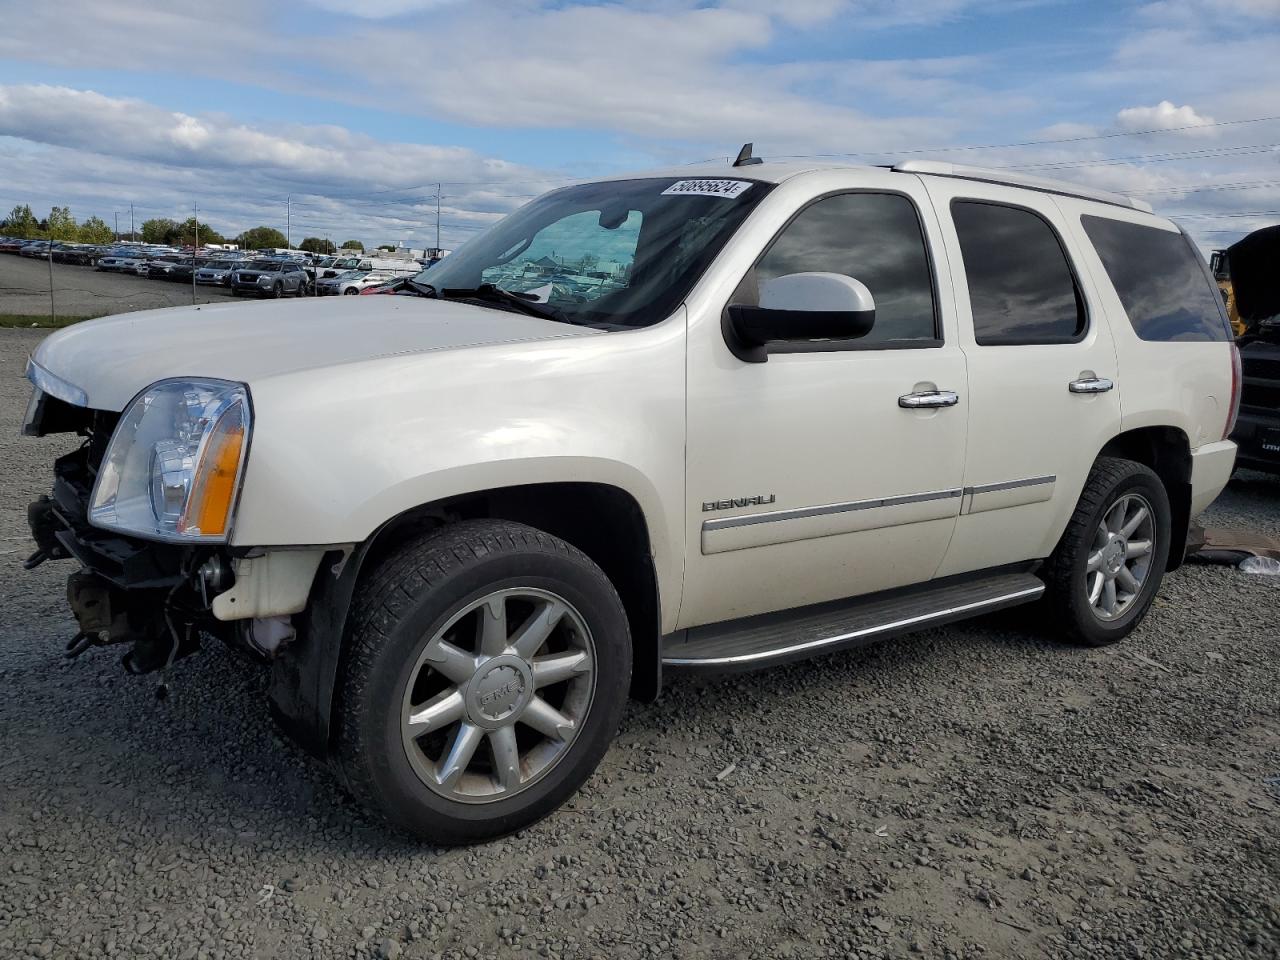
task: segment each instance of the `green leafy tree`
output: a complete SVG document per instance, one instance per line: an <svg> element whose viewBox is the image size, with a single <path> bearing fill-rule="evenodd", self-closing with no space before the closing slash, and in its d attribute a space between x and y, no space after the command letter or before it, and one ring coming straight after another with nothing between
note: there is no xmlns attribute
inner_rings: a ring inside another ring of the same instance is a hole
<svg viewBox="0 0 1280 960"><path fill-rule="evenodd" d="M57 241L75 241L79 235L77 224L68 207L54 206L51 210L47 223L46 231L49 239Z"/></svg>
<svg viewBox="0 0 1280 960"><path fill-rule="evenodd" d="M31 210L30 206L25 204L15 206L6 219L0 226L0 232L17 238L35 238L40 230L39 223Z"/></svg>
<svg viewBox="0 0 1280 960"><path fill-rule="evenodd" d="M91 216L79 225L78 238L82 243L101 244L110 243L114 238L114 234L110 226L98 216Z"/></svg>
<svg viewBox="0 0 1280 960"><path fill-rule="evenodd" d="M316 254L324 254L326 255L335 253L337 249L333 242L327 239L308 237L303 240L299 245L300 250Z"/></svg>
<svg viewBox="0 0 1280 960"><path fill-rule="evenodd" d="M201 222L197 224L196 218L191 217L180 224L175 224L164 242L171 245L190 246L210 244L222 244L227 242L223 236L207 224Z"/></svg>
<svg viewBox="0 0 1280 960"><path fill-rule="evenodd" d="M394 245L390 244L382 244L377 247L378 250L393 251L396 249Z"/></svg>
<svg viewBox="0 0 1280 960"><path fill-rule="evenodd" d="M237 237L236 241L242 250L247 250L267 248L284 248L288 245L287 237L277 229L266 226L258 226L245 231Z"/></svg>
<svg viewBox="0 0 1280 960"><path fill-rule="evenodd" d="M176 221L166 218L155 218L144 221L141 226L141 238L144 242L152 244L166 244L170 242L169 238L178 228Z"/></svg>
<svg viewBox="0 0 1280 960"><path fill-rule="evenodd" d="M365 248L362 242L358 240L348 240L341 244L340 248L343 249L358 250L363 252Z"/></svg>

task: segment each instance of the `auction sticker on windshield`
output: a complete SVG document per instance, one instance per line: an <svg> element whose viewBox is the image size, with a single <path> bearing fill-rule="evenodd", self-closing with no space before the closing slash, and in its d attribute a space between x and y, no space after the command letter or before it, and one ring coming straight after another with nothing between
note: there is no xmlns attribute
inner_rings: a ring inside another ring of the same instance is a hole
<svg viewBox="0 0 1280 960"><path fill-rule="evenodd" d="M685 195L714 196L732 199L741 195L752 186L752 182L720 179L680 180L663 191L663 195Z"/></svg>

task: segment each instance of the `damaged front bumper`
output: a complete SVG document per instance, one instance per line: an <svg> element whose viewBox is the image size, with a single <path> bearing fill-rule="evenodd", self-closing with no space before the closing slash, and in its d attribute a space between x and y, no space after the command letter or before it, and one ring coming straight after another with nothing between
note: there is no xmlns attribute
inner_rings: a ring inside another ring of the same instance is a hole
<svg viewBox="0 0 1280 960"><path fill-rule="evenodd" d="M94 645L130 644L123 663L131 672L148 673L198 650L202 639L215 636L262 659L270 659L294 638L291 616L304 611L324 549L242 549L205 545L177 545L118 535L89 525L86 507L92 484L91 444L56 460L53 492L29 505L28 520L37 551L24 564L29 570L48 560L74 559L81 567L68 578L68 600L80 630L67 644L67 656L77 656Z"/></svg>

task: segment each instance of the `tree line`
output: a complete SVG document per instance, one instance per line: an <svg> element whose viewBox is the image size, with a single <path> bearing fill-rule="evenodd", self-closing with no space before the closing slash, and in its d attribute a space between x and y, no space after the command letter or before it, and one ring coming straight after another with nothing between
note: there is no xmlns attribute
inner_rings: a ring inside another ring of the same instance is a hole
<svg viewBox="0 0 1280 960"><path fill-rule="evenodd" d="M55 241L106 244L129 236L122 233L118 238L110 226L98 216L92 216L78 224L67 206L54 206L43 221L35 216L29 205L21 204L15 206L6 218L0 221L0 235L32 240L43 239ZM166 218L155 218L144 221L138 230L138 238L149 244L180 246L235 243L242 249L287 248L287 237L277 229L267 226L252 227L230 240L207 224L190 217L181 222ZM317 254L334 254L340 248L327 238L307 237L298 245L298 249ZM363 242L348 239L341 248L364 250Z"/></svg>

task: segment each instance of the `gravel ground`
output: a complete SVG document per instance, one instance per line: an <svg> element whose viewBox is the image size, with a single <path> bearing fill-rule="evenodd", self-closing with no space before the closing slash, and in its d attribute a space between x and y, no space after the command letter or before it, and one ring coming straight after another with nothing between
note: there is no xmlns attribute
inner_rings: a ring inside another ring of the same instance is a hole
<svg viewBox="0 0 1280 960"><path fill-rule="evenodd" d="M217 648L175 666L171 697L157 701L154 678L126 676L106 650L65 662L59 652L74 630L63 596L64 563L23 574L25 503L48 489L50 460L66 441L16 437L27 391L19 375L37 332L0 330L0 782L0 955L52 957L715 957L1275 957L1280 954L1280 788L1264 781L1280 774L1277 636L1280 580L1194 565L1170 576L1147 623L1125 643L1106 650L1073 650L1042 639L1034 612L1017 611L763 674L700 683L674 679L658 705L631 705L617 743L585 790L561 812L516 837L474 849L438 850L410 845L371 822L344 796L333 777L282 739L267 718L261 673ZM1280 535L1280 481L1253 474L1234 482L1205 520Z"/></svg>
<svg viewBox="0 0 1280 960"><path fill-rule="evenodd" d="M192 289L190 283L172 283L131 275L105 272L82 266L54 263L53 267L54 307L60 316L93 316L192 304ZM0 311L17 314L48 315L50 308L48 261L0 253ZM219 302L229 297L229 291L215 287L196 287L197 303Z"/></svg>

